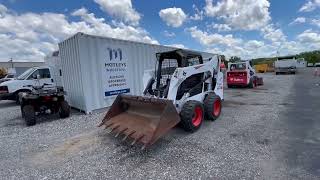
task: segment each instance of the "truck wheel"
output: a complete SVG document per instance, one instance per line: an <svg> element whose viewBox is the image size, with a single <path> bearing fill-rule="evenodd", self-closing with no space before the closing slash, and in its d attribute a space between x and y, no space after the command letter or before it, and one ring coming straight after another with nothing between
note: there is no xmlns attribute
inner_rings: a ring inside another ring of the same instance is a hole
<svg viewBox="0 0 320 180"><path fill-rule="evenodd" d="M203 106L200 102L192 100L187 102L183 105L182 110L180 114L181 119L180 124L184 130L190 132L194 132L199 129L203 121L204 117L204 110Z"/></svg>
<svg viewBox="0 0 320 180"><path fill-rule="evenodd" d="M14 95L14 99L16 103L16 105L20 105L20 100L19 93L17 93Z"/></svg>
<svg viewBox="0 0 320 180"><path fill-rule="evenodd" d="M32 126L36 124L36 119L34 107L30 105L25 105L22 109L23 113L22 113L23 115L27 126Z"/></svg>
<svg viewBox="0 0 320 180"><path fill-rule="evenodd" d="M250 79L250 81L248 85L249 88L254 88L254 84L252 79Z"/></svg>
<svg viewBox="0 0 320 180"><path fill-rule="evenodd" d="M66 118L70 116L70 108L69 104L65 101L61 101L63 102L60 102L59 114L60 118Z"/></svg>
<svg viewBox="0 0 320 180"><path fill-rule="evenodd" d="M222 107L221 102L221 98L215 94L213 93L209 93L211 94L208 94L204 101L204 105L206 117L207 118L210 120L215 120L220 116Z"/></svg>

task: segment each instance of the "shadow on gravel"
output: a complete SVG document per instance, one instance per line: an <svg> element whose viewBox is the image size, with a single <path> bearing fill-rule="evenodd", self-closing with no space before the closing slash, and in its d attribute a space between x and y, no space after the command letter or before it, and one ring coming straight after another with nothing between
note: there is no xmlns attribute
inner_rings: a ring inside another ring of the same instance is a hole
<svg viewBox="0 0 320 180"><path fill-rule="evenodd" d="M252 103L246 103L238 101L228 100L227 100L223 102L223 106L226 107L230 107L241 106L245 105L258 106L268 106L272 104L269 104L256 102ZM285 103L280 103L276 105L285 106L291 106L294 104L283 102Z"/></svg>
<svg viewBox="0 0 320 180"><path fill-rule="evenodd" d="M23 126L21 127L25 126L25 123L23 119L21 118L12 118L14 119L9 119L7 122L0 126L3 127L8 127Z"/></svg>
<svg viewBox="0 0 320 180"><path fill-rule="evenodd" d="M0 108L7 108L11 107L18 106L15 102L11 101L6 101L6 102L0 103ZM1 99L0 101L1 102Z"/></svg>

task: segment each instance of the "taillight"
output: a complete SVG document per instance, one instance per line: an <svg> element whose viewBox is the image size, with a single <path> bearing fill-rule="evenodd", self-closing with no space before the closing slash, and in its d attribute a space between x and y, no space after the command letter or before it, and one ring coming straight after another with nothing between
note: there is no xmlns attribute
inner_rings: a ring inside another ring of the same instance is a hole
<svg viewBox="0 0 320 180"><path fill-rule="evenodd" d="M50 96L43 96L43 98L46 102L47 101L51 100L52 97Z"/></svg>
<svg viewBox="0 0 320 180"><path fill-rule="evenodd" d="M0 94L3 93L8 93L8 87L6 86L0 86Z"/></svg>

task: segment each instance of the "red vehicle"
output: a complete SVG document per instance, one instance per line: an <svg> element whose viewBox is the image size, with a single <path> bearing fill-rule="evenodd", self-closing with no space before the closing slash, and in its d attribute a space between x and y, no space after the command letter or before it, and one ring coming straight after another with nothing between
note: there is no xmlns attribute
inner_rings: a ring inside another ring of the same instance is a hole
<svg viewBox="0 0 320 180"><path fill-rule="evenodd" d="M262 78L257 76L254 69L253 69L251 65L251 61L242 61L240 62L234 63L230 63L228 64L227 77L227 84L228 88L237 87L246 87L253 88L257 86L263 85L263 80Z"/></svg>

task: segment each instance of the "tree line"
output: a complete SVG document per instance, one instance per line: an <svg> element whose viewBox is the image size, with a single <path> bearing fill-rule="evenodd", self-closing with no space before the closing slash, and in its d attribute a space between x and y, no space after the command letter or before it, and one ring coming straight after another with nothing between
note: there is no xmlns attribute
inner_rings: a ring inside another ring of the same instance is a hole
<svg viewBox="0 0 320 180"><path fill-rule="evenodd" d="M309 63L315 63L320 62L320 50L316 50L314 51L304 52L294 55L297 59L302 58L303 58ZM255 64L273 64L273 62L277 60L278 57L271 57L269 58L260 58L252 59L254 65ZM241 61L241 58L236 56L232 56L231 58L230 56L229 62L234 62Z"/></svg>

